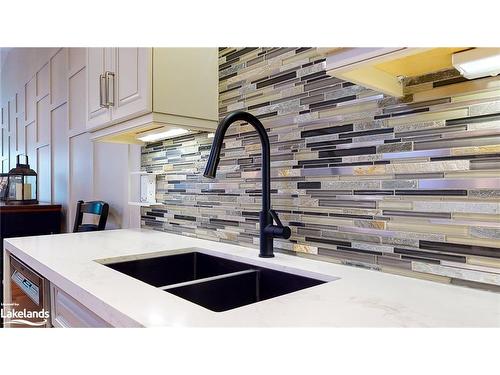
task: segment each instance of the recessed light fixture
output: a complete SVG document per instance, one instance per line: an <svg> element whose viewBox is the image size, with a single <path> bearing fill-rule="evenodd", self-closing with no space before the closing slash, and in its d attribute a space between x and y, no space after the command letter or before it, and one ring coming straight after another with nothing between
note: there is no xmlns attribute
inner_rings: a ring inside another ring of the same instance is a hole
<svg viewBox="0 0 500 375"><path fill-rule="evenodd" d="M465 78L472 79L489 76L495 76L500 74L500 48L476 48L452 54L452 64Z"/></svg>
<svg viewBox="0 0 500 375"><path fill-rule="evenodd" d="M186 129L180 128L172 128L167 130L159 131L138 137L136 138L144 142L152 142L163 139L170 138L186 134L188 134L190 131Z"/></svg>

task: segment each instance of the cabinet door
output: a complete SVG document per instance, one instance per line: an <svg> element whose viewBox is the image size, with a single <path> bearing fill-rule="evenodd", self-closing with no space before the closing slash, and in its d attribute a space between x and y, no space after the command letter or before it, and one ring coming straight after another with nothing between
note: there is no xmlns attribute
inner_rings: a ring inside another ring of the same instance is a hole
<svg viewBox="0 0 500 375"><path fill-rule="evenodd" d="M111 122L111 109L101 106L101 93L102 85L100 76L104 74L105 71L112 71L112 58L113 48L87 48L87 66L86 64L87 98L87 117L86 126L87 130L93 130L102 127Z"/></svg>
<svg viewBox="0 0 500 375"><path fill-rule="evenodd" d="M112 120L114 123L142 115L151 112L152 108L152 48L114 48L114 71L115 75L114 80L114 104L112 107Z"/></svg>
<svg viewBox="0 0 500 375"><path fill-rule="evenodd" d="M51 296L51 322L54 327L67 328L92 328L111 327L111 325L91 311L53 284L51 284L50 292Z"/></svg>

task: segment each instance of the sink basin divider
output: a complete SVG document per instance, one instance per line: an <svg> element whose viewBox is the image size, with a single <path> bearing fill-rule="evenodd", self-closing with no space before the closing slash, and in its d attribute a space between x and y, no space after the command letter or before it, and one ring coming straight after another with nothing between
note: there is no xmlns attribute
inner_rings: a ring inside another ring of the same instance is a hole
<svg viewBox="0 0 500 375"><path fill-rule="evenodd" d="M261 274L260 270L257 270L257 273L255 279L255 294L256 300L257 302L261 300L260 297L260 280Z"/></svg>
<svg viewBox="0 0 500 375"><path fill-rule="evenodd" d="M258 282L259 274L260 274L259 270L253 269L249 269L247 270L239 271L205 278L188 281L174 284L171 284L159 287L158 288L162 290L167 290L184 286L202 283L205 282L232 277L245 274L253 273L257 273L257 284Z"/></svg>

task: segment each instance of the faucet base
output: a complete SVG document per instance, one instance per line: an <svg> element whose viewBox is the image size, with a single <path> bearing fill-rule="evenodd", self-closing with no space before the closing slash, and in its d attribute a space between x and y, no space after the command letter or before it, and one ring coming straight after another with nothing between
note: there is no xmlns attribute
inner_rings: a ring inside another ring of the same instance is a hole
<svg viewBox="0 0 500 375"><path fill-rule="evenodd" d="M265 254L259 254L259 257L264 258L270 258L274 257L274 254L267 255Z"/></svg>

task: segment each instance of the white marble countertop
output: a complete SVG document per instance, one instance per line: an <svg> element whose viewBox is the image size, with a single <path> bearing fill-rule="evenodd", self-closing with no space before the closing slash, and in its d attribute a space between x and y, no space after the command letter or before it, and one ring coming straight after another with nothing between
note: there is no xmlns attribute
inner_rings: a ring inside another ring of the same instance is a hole
<svg viewBox="0 0 500 375"><path fill-rule="evenodd" d="M500 294L443 284L292 256L278 253L275 258L263 259L258 257L258 250L244 247L142 229L130 230L117 230L9 239L4 242L7 250L114 326L238 326L249 327L288 326L388 327L500 327ZM201 248L212 254L278 269L306 275L321 274L326 279L339 279L321 285L220 313L214 312L113 270L97 262L109 258L132 259L153 256L189 248Z"/></svg>

